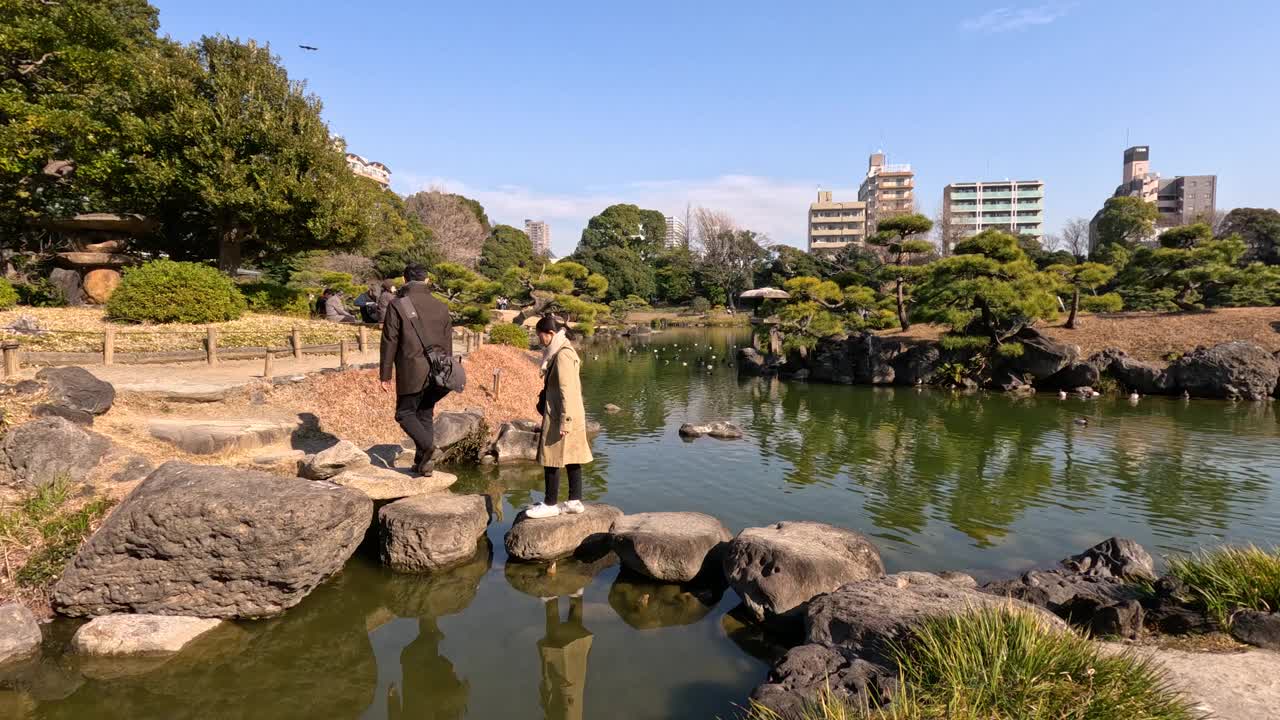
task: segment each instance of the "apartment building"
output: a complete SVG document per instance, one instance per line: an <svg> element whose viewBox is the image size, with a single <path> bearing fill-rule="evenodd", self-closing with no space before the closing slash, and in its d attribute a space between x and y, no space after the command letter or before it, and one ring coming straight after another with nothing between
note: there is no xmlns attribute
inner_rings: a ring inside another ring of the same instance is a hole
<svg viewBox="0 0 1280 720"><path fill-rule="evenodd" d="M346 159L349 169L355 174L375 181L384 187L390 186L391 170L381 162L370 161L356 154L347 152Z"/></svg>
<svg viewBox="0 0 1280 720"><path fill-rule="evenodd" d="M914 173L910 164L886 164L886 156L881 150L869 156L867 173L859 189L858 200L866 204L866 230L868 234L875 232L881 219L897 215L914 212Z"/></svg>
<svg viewBox="0 0 1280 720"><path fill-rule="evenodd" d="M808 248L810 253L825 252L835 252L851 244L863 244L867 236L866 203L862 201L833 202L831 191L819 191L817 201L810 205L808 216Z"/></svg>
<svg viewBox="0 0 1280 720"><path fill-rule="evenodd" d="M665 227L666 227L664 244L666 248L673 248L687 245L688 239L687 229L685 224L682 220L675 216L665 216Z"/></svg>
<svg viewBox="0 0 1280 720"><path fill-rule="evenodd" d="M1039 180L1005 180L990 182L964 182L948 184L944 189L943 206L943 222L947 230L945 236L951 238L968 237L991 227L1031 237L1038 241L1044 240L1044 183Z"/></svg>
<svg viewBox="0 0 1280 720"><path fill-rule="evenodd" d="M1150 170L1150 146L1132 146L1123 152L1122 182L1115 190L1112 197L1136 197L1156 205L1158 213L1156 224L1157 233L1146 239L1146 243L1154 243L1160 230L1202 221L1211 221L1216 209L1216 175L1175 176L1166 178ZM1098 242L1096 225L1101 209L1090 224L1091 248Z"/></svg>
<svg viewBox="0 0 1280 720"><path fill-rule="evenodd" d="M537 256L546 256L550 254L551 248L551 233L549 225L546 222L527 219L524 221L525 231L529 238L533 247L534 254Z"/></svg>

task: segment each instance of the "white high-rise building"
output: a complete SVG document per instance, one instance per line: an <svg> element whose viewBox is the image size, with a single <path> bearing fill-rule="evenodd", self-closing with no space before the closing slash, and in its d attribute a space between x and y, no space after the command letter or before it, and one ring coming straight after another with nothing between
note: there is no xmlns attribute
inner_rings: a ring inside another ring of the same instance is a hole
<svg viewBox="0 0 1280 720"><path fill-rule="evenodd" d="M525 221L525 231L531 241L535 255L545 256L550 254L551 248L551 231L549 226L546 222L527 219Z"/></svg>
<svg viewBox="0 0 1280 720"><path fill-rule="evenodd" d="M688 238L686 225L682 220L675 216L665 216L665 248L672 248L686 245Z"/></svg>

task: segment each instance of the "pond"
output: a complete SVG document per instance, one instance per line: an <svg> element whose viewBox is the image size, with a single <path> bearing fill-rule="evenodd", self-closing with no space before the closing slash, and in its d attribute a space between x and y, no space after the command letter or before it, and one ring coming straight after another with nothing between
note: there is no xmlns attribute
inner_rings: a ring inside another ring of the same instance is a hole
<svg viewBox="0 0 1280 720"><path fill-rule="evenodd" d="M855 529L874 537L890 570L964 570L986 580L1050 563L1114 534L1135 538L1157 556L1225 542L1280 542L1280 405L1155 398L1082 400L889 388L835 386L738 378L728 361L748 336L740 330L681 330L628 342L597 343L582 350L588 411L605 429L594 445L598 461L585 470L588 499L613 503L628 512L690 510L714 514L734 531L786 519L813 519ZM61 653L77 623L59 620L47 634L45 661L19 681L26 694L10 697L26 715L43 718L730 718L767 671L770 647L731 613L739 601L731 590L660 586L621 573L617 566L587 567L568 561L550 578L537 569L506 561L501 542L519 507L540 496L541 469L504 467L466 471L455 491L489 493L501 511L472 563L430 579L391 574L362 556L280 619L223 626L167 662L81 664ZM682 441L675 430L682 422L717 419L740 423L747 437L736 441ZM581 598L541 598L566 591L594 573ZM623 408L617 415L603 411L608 402Z"/></svg>

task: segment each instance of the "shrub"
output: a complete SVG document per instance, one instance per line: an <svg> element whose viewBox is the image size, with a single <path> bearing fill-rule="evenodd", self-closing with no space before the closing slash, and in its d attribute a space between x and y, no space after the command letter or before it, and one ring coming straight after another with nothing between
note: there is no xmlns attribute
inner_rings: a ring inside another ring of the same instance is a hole
<svg viewBox="0 0 1280 720"><path fill-rule="evenodd" d="M17 304L19 299L18 294L13 285L6 279L0 277L0 310L6 310L13 307Z"/></svg>
<svg viewBox="0 0 1280 720"><path fill-rule="evenodd" d="M583 337L592 337L595 333L595 323L591 320L582 320L576 323L575 328Z"/></svg>
<svg viewBox="0 0 1280 720"><path fill-rule="evenodd" d="M1280 609L1280 549L1264 550L1254 546L1238 547L1227 546L1212 550L1169 559L1169 572L1188 587L1210 616L1223 628L1229 628L1233 613L1241 609L1274 612Z"/></svg>
<svg viewBox="0 0 1280 720"><path fill-rule="evenodd" d="M280 314L292 316L306 317L311 314L311 302L307 294L300 290L268 281L241 284L240 291L244 295L249 311L267 314Z"/></svg>
<svg viewBox="0 0 1280 720"><path fill-rule="evenodd" d="M524 327L509 323L493 326L489 332L489 343L517 347L523 349L528 349L530 345L530 337L528 332Z"/></svg>
<svg viewBox="0 0 1280 720"><path fill-rule="evenodd" d="M134 268L126 269L122 281L107 303L107 313L109 318L133 322L179 323L210 323L238 319L246 309L245 299L231 279L214 268L197 263L156 260Z"/></svg>
<svg viewBox="0 0 1280 720"><path fill-rule="evenodd" d="M350 274L336 271L319 271L304 270L294 273L287 286L306 294L319 295L325 288L330 288L342 293L350 300L369 289L365 286L357 283Z"/></svg>
<svg viewBox="0 0 1280 720"><path fill-rule="evenodd" d="M64 307L67 303L67 298L62 289L44 277L36 280L14 286L18 294L18 304L34 307Z"/></svg>
<svg viewBox="0 0 1280 720"><path fill-rule="evenodd" d="M696 297L690 302L690 307L692 311L698 314L705 314L711 309L711 303L708 299L701 297Z"/></svg>

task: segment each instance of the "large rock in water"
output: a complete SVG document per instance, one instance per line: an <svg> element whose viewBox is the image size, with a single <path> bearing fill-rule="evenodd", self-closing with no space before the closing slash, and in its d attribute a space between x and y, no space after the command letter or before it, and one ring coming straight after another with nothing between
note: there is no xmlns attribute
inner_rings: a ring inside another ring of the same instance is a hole
<svg viewBox="0 0 1280 720"><path fill-rule="evenodd" d="M540 434L539 426L532 421L516 421L502 424L494 444L494 449L499 463L518 461L536 461Z"/></svg>
<svg viewBox="0 0 1280 720"><path fill-rule="evenodd" d="M1209 348L1197 348L1171 364L1168 371L1174 385L1194 396L1224 398L1237 397L1249 400L1263 400L1275 392L1280 376L1280 361L1260 347L1246 342L1234 341Z"/></svg>
<svg viewBox="0 0 1280 720"><path fill-rule="evenodd" d="M522 511L517 517L505 537L505 547L510 557L524 561L549 561L573 555L581 550L590 553L594 546L600 545L609 546L610 532L616 520L624 514L619 508L605 504L592 503L585 505L586 512L577 514L561 514L555 517L530 520Z"/></svg>
<svg viewBox="0 0 1280 720"><path fill-rule="evenodd" d="M31 487L49 484L60 478L66 478L73 482L83 482L112 449L112 442L104 436L87 430L62 417L43 417L16 427L6 435L0 448L0 457L8 482L0 478L0 484L6 484Z"/></svg>
<svg viewBox="0 0 1280 720"><path fill-rule="evenodd" d="M411 497L386 505L378 512L380 552L383 563L395 570L407 572L437 572L463 563L475 555L478 539L484 534L490 518L487 498L483 495L459 495L441 493Z"/></svg>
<svg viewBox="0 0 1280 720"><path fill-rule="evenodd" d="M251 471L171 461L163 465L133 490L78 552L52 590L53 606L65 615L80 616L126 612L230 618L272 616L298 603L322 581L340 569L359 546L372 516L372 501L359 492L330 484Z"/></svg>
<svg viewBox="0 0 1280 720"><path fill-rule="evenodd" d="M1024 327L1013 336L1013 340L1021 344L1024 352L1019 356L1007 359L1001 364L1001 368L1019 377L1029 376L1034 383L1050 378L1077 360L1079 356L1078 348L1054 340L1029 327Z"/></svg>
<svg viewBox="0 0 1280 720"><path fill-rule="evenodd" d="M31 611L16 601L0 605L0 666L15 661L28 659L38 654L42 639L41 631Z"/></svg>
<svg viewBox="0 0 1280 720"><path fill-rule="evenodd" d="M719 559L715 552L733 536L716 518L697 512L658 512L622 516L613 525L613 548L625 566L647 577L670 582L687 582L698 576L705 566L713 567Z"/></svg>
<svg viewBox="0 0 1280 720"><path fill-rule="evenodd" d="M817 522L781 522L767 527L745 529L730 542L723 563L725 576L753 615L759 620L793 611L819 594L830 592L847 583L881 577L886 572L879 551L870 540L860 533Z"/></svg>
<svg viewBox="0 0 1280 720"><path fill-rule="evenodd" d="M1156 577L1154 561L1150 554L1136 541L1126 538L1113 537L1088 549L1080 554L1063 559L1060 563L1065 568L1084 575L1107 578L1154 581Z"/></svg>
<svg viewBox="0 0 1280 720"><path fill-rule="evenodd" d="M680 436L686 438L695 438L706 436L724 440L742 438L744 434L741 428L735 424L723 421L716 421L711 423L701 424L684 423L680 426L678 431Z"/></svg>
<svg viewBox="0 0 1280 720"><path fill-rule="evenodd" d="M1088 362L1099 369L1100 373L1107 373L1128 390L1144 394L1164 394L1173 391L1172 380L1166 369L1151 363L1143 362L1130 357L1121 350L1107 349L1090 357Z"/></svg>
<svg viewBox="0 0 1280 720"><path fill-rule="evenodd" d="M115 397L115 390L111 384L99 379L83 368L74 366L45 368L36 373L36 378L47 383L50 404L98 415L104 414L112 407Z"/></svg>
<svg viewBox="0 0 1280 720"><path fill-rule="evenodd" d="M116 656L125 655L150 655L175 653L197 637L217 627L222 623L222 619L142 614L114 614L95 618L78 629L72 639L72 648L79 654Z"/></svg>

